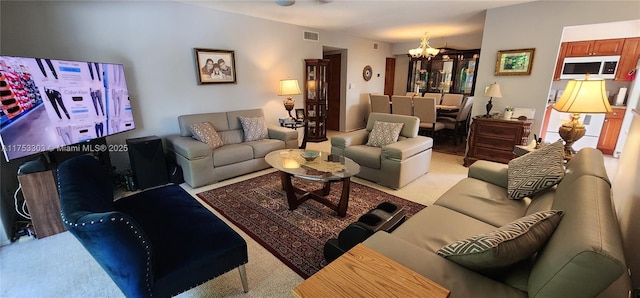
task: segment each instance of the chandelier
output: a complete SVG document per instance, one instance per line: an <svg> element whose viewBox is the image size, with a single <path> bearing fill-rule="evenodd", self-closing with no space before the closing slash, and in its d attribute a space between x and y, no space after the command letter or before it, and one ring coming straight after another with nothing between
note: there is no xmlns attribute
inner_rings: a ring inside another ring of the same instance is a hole
<svg viewBox="0 0 640 298"><path fill-rule="evenodd" d="M439 49L433 48L429 45L429 38L425 32L422 38L420 45L418 48L412 49L409 50L409 54L414 58L420 58L422 57L430 59L432 57L437 55L440 51Z"/></svg>

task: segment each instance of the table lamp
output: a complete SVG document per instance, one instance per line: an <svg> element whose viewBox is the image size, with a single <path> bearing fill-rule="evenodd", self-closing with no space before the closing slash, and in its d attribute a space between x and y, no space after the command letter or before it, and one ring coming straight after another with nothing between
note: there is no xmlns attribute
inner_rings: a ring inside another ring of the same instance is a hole
<svg viewBox="0 0 640 298"><path fill-rule="evenodd" d="M287 96L283 101L284 107L288 112L290 118L295 118L290 114L295 105L295 100L289 95L297 95L301 94L300 88L297 80L293 79L284 79L280 81L279 85L279 89L278 96Z"/></svg>
<svg viewBox="0 0 640 298"><path fill-rule="evenodd" d="M560 136L565 142L564 150L565 160L570 160L575 152L572 147L573 143L585 135L586 130L583 124L579 122L580 113L611 113L612 109L606 95L605 80L588 80L588 75L586 75L584 80L570 80L567 85L561 97L552 107L556 110L562 112L572 113L570 120L562 124L559 129Z"/></svg>
<svg viewBox="0 0 640 298"><path fill-rule="evenodd" d="M494 97L498 98L502 98L501 90L500 89L500 85L496 83L494 83L489 85L487 89L485 91L484 96L490 97L490 99L486 106L486 110L487 112L485 116L483 117L487 118L491 118L490 112L492 108L492 98Z"/></svg>

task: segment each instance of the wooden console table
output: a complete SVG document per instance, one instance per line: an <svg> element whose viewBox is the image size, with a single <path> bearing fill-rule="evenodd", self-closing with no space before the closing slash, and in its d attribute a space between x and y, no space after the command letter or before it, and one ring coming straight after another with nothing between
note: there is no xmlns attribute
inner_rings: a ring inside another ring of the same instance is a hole
<svg viewBox="0 0 640 298"><path fill-rule="evenodd" d="M54 177L54 172L50 170L47 171L18 175L18 179L21 185L22 191L35 229L36 235L38 239L42 238L66 231L66 228L62 222L61 217L61 210L57 187Z"/></svg>
<svg viewBox="0 0 640 298"><path fill-rule="evenodd" d="M516 156L513 154L515 145L527 145L530 132L530 128L533 122L530 120L509 120L475 117L471 125L467 154L464 159L464 166L469 166L478 160L488 160L503 163L507 163Z"/></svg>
<svg viewBox="0 0 640 298"><path fill-rule="evenodd" d="M417 273L373 250L362 244L358 244L354 247L293 289L293 294L298 297L435 297L449 297L450 291Z"/></svg>

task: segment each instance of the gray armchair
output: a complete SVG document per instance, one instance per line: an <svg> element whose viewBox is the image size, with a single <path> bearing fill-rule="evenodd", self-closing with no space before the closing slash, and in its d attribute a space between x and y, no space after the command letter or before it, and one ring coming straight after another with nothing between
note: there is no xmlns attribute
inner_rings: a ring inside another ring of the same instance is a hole
<svg viewBox="0 0 640 298"><path fill-rule="evenodd" d="M347 157L353 160L360 165L361 171L355 176L395 189L401 188L429 171L433 142L432 138L418 135L419 118L411 116L376 113L370 113L366 129L355 131L331 137L331 153ZM404 123L398 141L380 148L366 145L370 133L376 121Z"/></svg>

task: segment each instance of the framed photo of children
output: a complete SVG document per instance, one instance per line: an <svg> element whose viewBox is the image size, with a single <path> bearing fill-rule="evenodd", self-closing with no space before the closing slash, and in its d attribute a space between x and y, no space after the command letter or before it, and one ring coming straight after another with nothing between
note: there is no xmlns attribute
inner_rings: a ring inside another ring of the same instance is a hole
<svg viewBox="0 0 640 298"><path fill-rule="evenodd" d="M505 75L530 75L532 67L535 49L532 48L530 49L506 50L498 51L498 55L496 64L495 73L496 76Z"/></svg>
<svg viewBox="0 0 640 298"><path fill-rule="evenodd" d="M198 75L198 85L206 84L229 83L236 83L236 79L234 51L228 50L219 50L211 49L195 48L196 67Z"/></svg>

